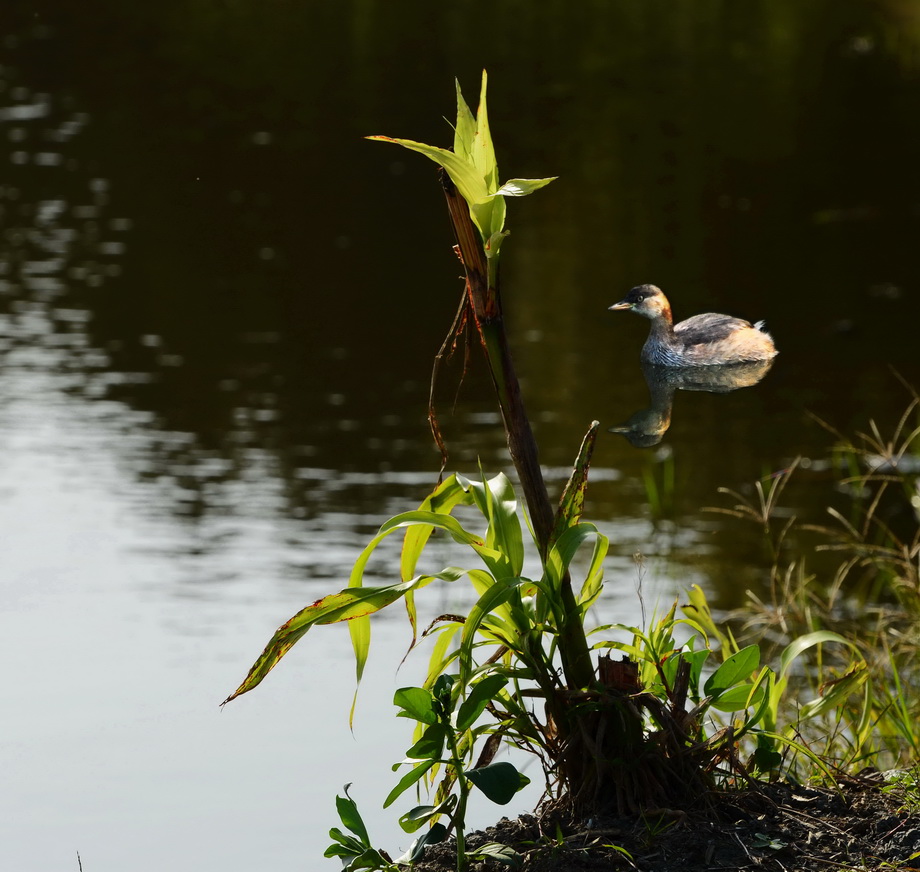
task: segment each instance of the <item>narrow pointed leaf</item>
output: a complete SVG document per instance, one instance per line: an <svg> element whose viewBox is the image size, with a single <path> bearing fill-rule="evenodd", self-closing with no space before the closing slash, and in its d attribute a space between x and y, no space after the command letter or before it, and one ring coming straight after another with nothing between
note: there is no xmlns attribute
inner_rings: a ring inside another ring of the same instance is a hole
<svg viewBox="0 0 920 872"><path fill-rule="evenodd" d="M474 165L449 150L406 139L375 135L366 138L373 140L391 142L424 155L444 168L465 200L472 206L485 203L489 196L490 192L482 175Z"/></svg>
<svg viewBox="0 0 920 872"><path fill-rule="evenodd" d="M473 143L476 132L476 121L468 105L463 97L459 81L455 79L457 102L457 115L453 149L456 154L472 162L472 151Z"/></svg>
<svg viewBox="0 0 920 872"><path fill-rule="evenodd" d="M413 768L404 776L386 798L383 807L387 808L406 790L418 781L434 766L436 761L426 760Z"/></svg>
<svg viewBox="0 0 920 872"><path fill-rule="evenodd" d="M559 177L549 177L541 179L514 179L506 181L495 193L493 196L505 196L520 197L528 195L539 189L544 187Z"/></svg>
<svg viewBox="0 0 920 872"><path fill-rule="evenodd" d="M451 475L430 494L425 499L419 507L419 511L443 515L449 514L457 504L469 502L470 496L458 480L457 475ZM416 566L423 550L434 530L429 524L409 525L406 529L401 556L400 566L402 579L406 580L416 575Z"/></svg>
<svg viewBox="0 0 920 872"><path fill-rule="evenodd" d="M578 523L582 515L591 459L600 422L595 420L591 424L582 442L570 477L565 488L555 515L553 529L547 547L548 551L554 542L568 529Z"/></svg>
<svg viewBox="0 0 920 872"><path fill-rule="evenodd" d="M487 72L483 70L481 82L480 98L476 118L476 136L473 143L472 154L474 164L483 177L489 193L493 193L498 188L498 170L494 147L489 126L487 102L487 89L488 79Z"/></svg>
<svg viewBox="0 0 920 872"><path fill-rule="evenodd" d="M369 616L359 616L349 621L348 625L349 633L355 659L356 684L349 712L349 728L353 730L353 726L359 687L362 680L371 642L371 629Z"/></svg>
<svg viewBox="0 0 920 872"><path fill-rule="evenodd" d="M489 523L486 544L497 553L498 559L486 561L491 571L496 577L520 575L523 568L524 556L523 536L518 511L518 502L510 481L502 472L484 482L470 482L470 488L478 507Z"/></svg>
<svg viewBox="0 0 920 872"><path fill-rule="evenodd" d="M298 640L304 636L312 626L354 619L378 611L398 600L415 581L380 587L350 588L328 596L301 610L277 630L241 685L225 702L229 702L258 685Z"/></svg>
<svg viewBox="0 0 920 872"><path fill-rule="evenodd" d="M416 510L395 516L383 524L378 534L372 542L365 550L366 555L377 546L382 538L400 528L409 527L416 524L427 525L433 528L444 530L457 542L471 547L483 556L494 558L501 557L497 552L489 548L480 536L468 532L453 515L420 510ZM361 559L367 562L363 554Z"/></svg>
<svg viewBox="0 0 920 872"><path fill-rule="evenodd" d="M546 565L548 576L554 585L558 585L561 579L570 566L578 550L588 541L594 539L595 547L589 574L601 568L603 559L606 555L609 544L609 540L599 532L595 525L585 522L568 528L553 543L547 554Z"/></svg>
<svg viewBox="0 0 920 872"><path fill-rule="evenodd" d="M469 613L463 627L460 648L460 680L464 684L468 681L472 670L472 654L476 633L486 616L496 608L506 602L517 587L526 580L519 578L497 580L479 599Z"/></svg>
<svg viewBox="0 0 920 872"><path fill-rule="evenodd" d="M707 635L718 640L722 652L733 652L737 650L733 643L732 637L723 632L714 619L702 588L694 583L691 588L689 594L690 602L682 607L684 614L693 618L703 629Z"/></svg>
<svg viewBox="0 0 920 872"><path fill-rule="evenodd" d="M840 635L831 631L816 631L798 638L785 648L781 656L780 665L780 677L784 676L791 663L807 649L818 644L834 642L847 645L857 650L855 645Z"/></svg>

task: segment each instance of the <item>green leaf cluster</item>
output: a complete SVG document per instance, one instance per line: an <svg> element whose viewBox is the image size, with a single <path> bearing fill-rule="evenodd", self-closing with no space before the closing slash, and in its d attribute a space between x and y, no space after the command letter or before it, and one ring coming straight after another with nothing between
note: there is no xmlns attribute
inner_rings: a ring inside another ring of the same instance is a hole
<svg viewBox="0 0 920 872"><path fill-rule="evenodd" d="M354 800L350 796L348 792L350 784L344 786L344 796L336 797L336 807L341 822L348 831L347 833L336 827L330 828L330 837L334 840L324 853L325 857L339 857L346 872L357 872L357 870L382 870L382 872L397 872L399 866L391 860L386 853L372 846L366 826Z"/></svg>
<svg viewBox="0 0 920 872"><path fill-rule="evenodd" d="M806 759L820 772L828 774L827 765L801 739L803 724L823 718L861 690L866 680L867 667L854 643L831 631L816 631L797 638L782 650L777 671L763 664L761 645L740 646L731 632L715 622L703 591L696 585L689 591L689 602L682 607L683 617L677 617L677 602L647 630L616 624L599 627L595 633L616 629L631 634L631 642L605 641L594 644L595 649L614 648L639 665L639 682L646 692L665 703L665 707L648 706L649 718L656 728L667 728L662 715L673 710L678 694L680 668L687 668L687 698L691 707L680 726L687 731L688 747L694 747L706 766L721 758L738 764L742 748L749 747L752 755L742 770L748 775L774 775L786 764L786 752ZM780 724L781 712L788 709L789 677L794 665L805 651L828 644L841 645L855 653L845 674L839 679L825 684L815 698L799 705L791 722ZM678 630L686 638L681 642L675 641Z"/></svg>
<svg viewBox="0 0 920 872"><path fill-rule="evenodd" d="M486 256L497 259L503 239L507 234L505 230L506 207L505 198L525 196L549 184L555 177L536 179L512 179L500 185L495 150L490 131L487 106L487 73L483 70L478 108L475 117L464 99L458 82L456 83L457 111L452 150L409 140L376 135L367 139L395 143L429 158L445 170L469 206L471 218L481 235Z"/></svg>
<svg viewBox="0 0 920 872"><path fill-rule="evenodd" d="M431 689L416 687L401 688L395 693L394 702L400 709L398 716L417 720L422 734L408 751L405 763L411 767L384 801L386 808L401 795L438 767L443 766L447 774L438 793L440 800L432 805L419 805L400 817L400 825L411 834L428 822L432 826L413 845L407 856L417 856L424 846L444 839L451 830L456 837L458 870L465 869L469 858L487 849L501 849L508 860L518 856L499 846L488 845L473 851L467 851L465 840L465 821L470 786L475 787L495 803L506 804L530 781L510 763L504 761L468 767L465 750L473 747L479 737L489 730L485 725L473 727L485 708L503 689L507 679L499 675L489 675L474 684L463 700L456 676L444 673L439 676ZM441 817L448 818L449 827L440 822Z"/></svg>

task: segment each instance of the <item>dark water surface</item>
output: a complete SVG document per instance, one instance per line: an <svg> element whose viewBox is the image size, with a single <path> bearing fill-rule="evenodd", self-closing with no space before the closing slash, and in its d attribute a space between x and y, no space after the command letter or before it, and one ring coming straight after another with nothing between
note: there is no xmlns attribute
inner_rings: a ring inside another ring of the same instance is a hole
<svg viewBox="0 0 920 872"><path fill-rule="evenodd" d="M511 235L503 252L503 290L513 349L551 488L557 492L591 419L613 428L650 404L638 357L647 327L639 318L605 310L635 284L654 281L670 294L677 318L713 310L766 321L782 353L761 383L729 394L676 390L667 430L651 449L605 432L597 446L586 514L611 536L608 617L636 621L634 551L644 553L646 595L665 599L698 582L725 608L764 583L766 563L755 533L700 509L803 455L813 461L788 492L803 514L819 513L829 493L821 470L832 440L810 414L846 430L896 421L909 396L892 371L920 385L917 324L920 313L920 11L908 1L778 0L763 2L408 3L404 2L30 2L11 2L0 13L0 507L4 540L0 619L6 673L0 866L20 870L75 869L78 849L87 871L318 865L337 790L347 780L389 848L400 842L379 807L407 737L386 715L394 686L414 680L413 666L392 677L408 636L397 617L380 621L381 660L362 700L356 739L346 729L352 670L347 633L333 629L309 638L259 692L217 711L276 625L301 606L343 583L361 546L386 516L416 506L437 477L438 458L425 424L430 365L459 301L458 268L432 163L362 136L378 133L449 145L455 74L474 103L481 68L490 69L490 113L503 177L561 176L542 192L509 205ZM451 412L460 364L451 366L438 393L453 468L466 474L509 468L503 437L483 371L474 364ZM658 504L647 483L674 478ZM432 608L455 605L459 592L446 591Z"/></svg>

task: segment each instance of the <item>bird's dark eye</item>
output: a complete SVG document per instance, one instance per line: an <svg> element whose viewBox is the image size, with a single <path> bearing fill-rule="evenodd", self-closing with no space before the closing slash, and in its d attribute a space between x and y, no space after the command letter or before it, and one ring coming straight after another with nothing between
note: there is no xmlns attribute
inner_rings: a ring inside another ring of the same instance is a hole
<svg viewBox="0 0 920 872"><path fill-rule="evenodd" d="M636 295L636 302L641 302L645 299L645 295L640 293Z"/></svg>

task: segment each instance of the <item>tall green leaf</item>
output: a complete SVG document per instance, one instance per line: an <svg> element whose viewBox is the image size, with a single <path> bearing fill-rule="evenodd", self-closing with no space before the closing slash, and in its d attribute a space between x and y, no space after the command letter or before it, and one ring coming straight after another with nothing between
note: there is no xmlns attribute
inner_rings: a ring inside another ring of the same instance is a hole
<svg viewBox="0 0 920 872"><path fill-rule="evenodd" d="M393 788L384 801L383 807L387 808L403 793L410 787L417 782L435 765L436 761L428 759L415 766L401 778L397 785Z"/></svg>

